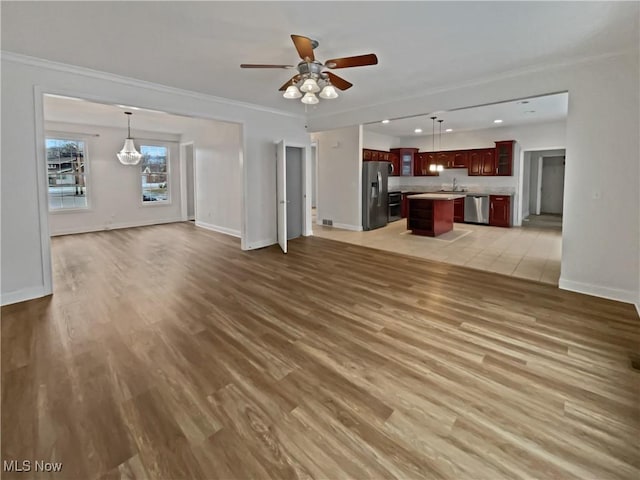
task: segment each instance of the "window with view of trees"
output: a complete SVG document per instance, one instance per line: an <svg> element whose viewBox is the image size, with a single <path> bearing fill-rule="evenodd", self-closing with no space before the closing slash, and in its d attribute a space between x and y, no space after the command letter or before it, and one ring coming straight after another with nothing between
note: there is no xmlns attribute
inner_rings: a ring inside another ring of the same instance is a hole
<svg viewBox="0 0 640 480"><path fill-rule="evenodd" d="M140 152L143 155L141 163L141 173L142 199L143 203L152 202L169 202L169 193L168 148L164 146L141 145Z"/></svg>
<svg viewBox="0 0 640 480"><path fill-rule="evenodd" d="M48 181L48 198L50 211L70 209L84 209L88 208L87 195L86 146L84 141L70 138L52 138L46 137L46 150Z"/></svg>

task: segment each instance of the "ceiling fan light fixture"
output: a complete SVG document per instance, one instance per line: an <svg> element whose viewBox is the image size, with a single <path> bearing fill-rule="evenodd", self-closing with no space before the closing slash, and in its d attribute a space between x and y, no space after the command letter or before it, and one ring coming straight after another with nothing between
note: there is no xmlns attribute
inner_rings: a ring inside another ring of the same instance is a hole
<svg viewBox="0 0 640 480"><path fill-rule="evenodd" d="M286 90L284 94L283 93L283 97L289 99L293 99L300 98L302 95L299 90L295 85L290 85Z"/></svg>
<svg viewBox="0 0 640 480"><path fill-rule="evenodd" d="M313 78L307 78L303 83L301 87L300 88L301 91L307 93L315 93L319 91L320 91L320 87L318 85L317 81Z"/></svg>
<svg viewBox="0 0 640 480"><path fill-rule="evenodd" d="M311 92L307 92L301 99L302 103L309 105L318 104L319 100L315 94L315 93Z"/></svg>
<svg viewBox="0 0 640 480"><path fill-rule="evenodd" d="M330 85L326 85L319 94L320 98L327 99L334 99L338 97L339 96L334 86Z"/></svg>

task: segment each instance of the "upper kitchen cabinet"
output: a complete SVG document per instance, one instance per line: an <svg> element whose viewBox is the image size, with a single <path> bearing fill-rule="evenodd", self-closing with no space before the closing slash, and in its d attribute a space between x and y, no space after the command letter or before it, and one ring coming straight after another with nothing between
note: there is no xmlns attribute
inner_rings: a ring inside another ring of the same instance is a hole
<svg viewBox="0 0 640 480"><path fill-rule="evenodd" d="M416 153L414 156L414 176L437 176L439 175L437 171L431 169L431 165L436 165L436 154L432 152L424 152L420 153Z"/></svg>
<svg viewBox="0 0 640 480"><path fill-rule="evenodd" d="M363 161L390 161L390 156L389 152L385 151L368 149L363 149L362 156Z"/></svg>
<svg viewBox="0 0 640 480"><path fill-rule="evenodd" d="M391 149L390 153L398 155L399 161L400 170L399 174L402 176L412 176L414 173L414 157L418 150L417 148L398 148L396 149Z"/></svg>
<svg viewBox="0 0 640 480"><path fill-rule="evenodd" d="M450 168L468 168L468 161L469 151L457 151L453 152Z"/></svg>
<svg viewBox="0 0 640 480"><path fill-rule="evenodd" d="M502 176L512 176L514 141L500 141L496 142L496 146L495 150L496 154L495 165L495 175Z"/></svg>
<svg viewBox="0 0 640 480"><path fill-rule="evenodd" d="M487 176L494 175L496 170L495 165L495 149L491 148L492 149L486 149L482 150L482 174Z"/></svg>
<svg viewBox="0 0 640 480"><path fill-rule="evenodd" d="M469 151L468 158L468 174L471 176L490 176L495 175L496 170L495 159L495 148L491 148L489 149L478 149Z"/></svg>
<svg viewBox="0 0 640 480"><path fill-rule="evenodd" d="M392 168L391 171L390 176L399 176L400 174L400 159L399 155L392 150L392 151L389 152L389 160L391 164Z"/></svg>
<svg viewBox="0 0 640 480"><path fill-rule="evenodd" d="M448 151L442 151L436 153L436 164L441 165L445 168L453 168L454 154L456 152Z"/></svg>

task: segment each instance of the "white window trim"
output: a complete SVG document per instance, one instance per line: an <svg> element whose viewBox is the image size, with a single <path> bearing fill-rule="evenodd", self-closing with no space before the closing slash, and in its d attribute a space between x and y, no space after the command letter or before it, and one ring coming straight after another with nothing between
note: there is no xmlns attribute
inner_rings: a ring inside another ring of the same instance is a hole
<svg viewBox="0 0 640 480"><path fill-rule="evenodd" d="M48 170L47 173L47 208L48 214L53 215L75 214L82 213L88 213L93 211L92 200L93 185L91 171L90 146L91 136L84 134L66 131L57 131L47 130L45 133L45 164L47 160L46 153L46 139L56 139L76 141L82 141L85 147L84 156L85 165L84 172L86 193L85 191L86 207L63 208L51 209L48 197L49 193L48 188Z"/></svg>
<svg viewBox="0 0 640 480"><path fill-rule="evenodd" d="M158 207L172 205L172 189L171 184L172 180L171 157L171 143L169 142L146 140L138 140L138 147L141 151L143 146L150 146L163 147L167 149L167 163L166 167L167 187L168 199L159 201L143 201L143 192L141 180L142 172L138 169L138 180L140 205L145 208L148 207Z"/></svg>

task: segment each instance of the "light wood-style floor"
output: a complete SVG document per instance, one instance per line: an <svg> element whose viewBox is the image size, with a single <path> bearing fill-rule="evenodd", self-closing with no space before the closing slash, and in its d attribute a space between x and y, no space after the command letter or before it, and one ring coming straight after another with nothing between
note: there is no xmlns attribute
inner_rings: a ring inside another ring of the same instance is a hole
<svg viewBox="0 0 640 480"><path fill-rule="evenodd" d="M639 372L630 368L630 356L639 349L640 321L632 306L558 290L552 286L317 238L296 239L285 257L276 247L242 253L236 240L185 223L53 238L55 296L2 308L2 459L63 461L62 473L49 478L201 479L296 478L348 479L383 478L509 479L526 478L589 479L637 479L640 474ZM31 478L32 474L4 474L2 478Z"/></svg>

